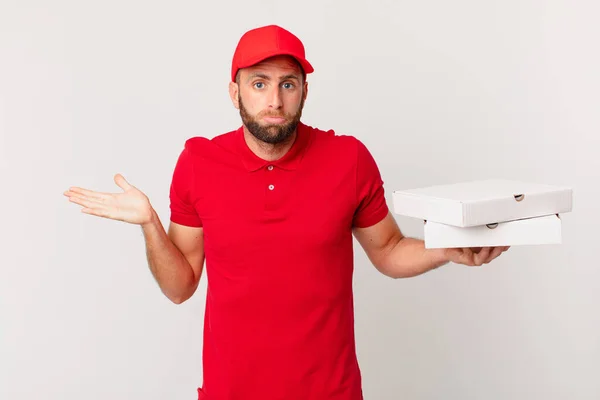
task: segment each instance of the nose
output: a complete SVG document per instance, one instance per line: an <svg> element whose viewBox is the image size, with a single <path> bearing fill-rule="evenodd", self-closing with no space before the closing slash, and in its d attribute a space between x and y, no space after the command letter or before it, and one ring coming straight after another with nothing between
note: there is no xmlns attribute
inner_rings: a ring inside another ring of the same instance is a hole
<svg viewBox="0 0 600 400"><path fill-rule="evenodd" d="M282 107L282 101L280 89L278 86L272 89L269 95L269 108L276 109L278 109Z"/></svg>

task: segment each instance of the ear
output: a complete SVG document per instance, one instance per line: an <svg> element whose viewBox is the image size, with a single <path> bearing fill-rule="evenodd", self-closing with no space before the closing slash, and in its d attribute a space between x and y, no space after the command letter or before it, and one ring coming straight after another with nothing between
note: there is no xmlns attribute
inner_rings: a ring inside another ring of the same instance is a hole
<svg viewBox="0 0 600 400"><path fill-rule="evenodd" d="M229 93L231 100L233 104L236 109L239 109L239 103L238 99L239 91L239 85L235 82L230 82L229 85Z"/></svg>
<svg viewBox="0 0 600 400"><path fill-rule="evenodd" d="M303 97L303 101L305 101L307 97L308 93L308 83L306 80L303 85L304 86Z"/></svg>

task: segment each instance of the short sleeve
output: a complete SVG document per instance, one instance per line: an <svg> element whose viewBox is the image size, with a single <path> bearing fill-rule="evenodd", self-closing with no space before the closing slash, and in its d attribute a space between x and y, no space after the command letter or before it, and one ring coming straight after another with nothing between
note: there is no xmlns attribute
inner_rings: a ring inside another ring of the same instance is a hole
<svg viewBox="0 0 600 400"><path fill-rule="evenodd" d="M353 226L361 228L371 226L381 221L389 212L385 197L384 184L378 167L373 157L366 147L361 141L357 140L356 169L356 184L357 206L354 216L353 222Z"/></svg>
<svg viewBox="0 0 600 400"><path fill-rule="evenodd" d="M171 210L170 220L175 223L192 227L202 227L202 222L198 215L194 206L194 180L193 157L187 144L179 156L175 166L170 187L170 212Z"/></svg>

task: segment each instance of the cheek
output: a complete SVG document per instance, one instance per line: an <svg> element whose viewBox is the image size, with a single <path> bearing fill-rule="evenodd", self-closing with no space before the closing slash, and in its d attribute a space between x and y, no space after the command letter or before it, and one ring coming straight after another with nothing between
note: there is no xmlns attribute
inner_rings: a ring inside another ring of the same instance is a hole
<svg viewBox="0 0 600 400"><path fill-rule="evenodd" d="M245 108L250 115L255 115L260 112L263 108L262 101L260 97L252 94L248 94L242 97L242 102Z"/></svg>
<svg viewBox="0 0 600 400"><path fill-rule="evenodd" d="M286 108L291 109L289 110L294 110L298 109L302 101L302 92L295 92L293 93L288 93L285 97L285 102Z"/></svg>

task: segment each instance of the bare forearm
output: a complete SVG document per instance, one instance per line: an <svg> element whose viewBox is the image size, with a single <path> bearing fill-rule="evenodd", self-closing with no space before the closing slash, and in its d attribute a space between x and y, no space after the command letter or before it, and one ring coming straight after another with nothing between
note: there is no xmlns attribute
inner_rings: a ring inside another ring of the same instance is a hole
<svg viewBox="0 0 600 400"><path fill-rule="evenodd" d="M425 249L423 241L418 239L403 237L391 245L388 253L379 269L382 273L393 278L400 278L413 277L419 275L446 264L449 260L445 254L444 249Z"/></svg>
<svg viewBox="0 0 600 400"><path fill-rule="evenodd" d="M155 212L153 210L153 216L150 223L142 225L142 229L146 244L146 253L149 267L154 277L162 291L170 300L176 303L180 303L186 300L194 291L198 281L190 264L179 250L172 242L169 238L163 226Z"/></svg>

